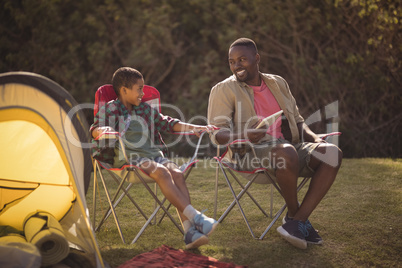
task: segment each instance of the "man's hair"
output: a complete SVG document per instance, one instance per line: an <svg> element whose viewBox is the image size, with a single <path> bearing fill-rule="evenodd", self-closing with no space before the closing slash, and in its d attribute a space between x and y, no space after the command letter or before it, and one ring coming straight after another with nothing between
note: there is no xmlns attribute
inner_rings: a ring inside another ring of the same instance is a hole
<svg viewBox="0 0 402 268"><path fill-rule="evenodd" d="M118 69L117 69L113 75L112 80L112 84L117 96L121 95L120 94L120 89L123 87L131 88L134 84L136 84L139 79L143 79L143 75L137 70L133 68L129 67L122 67Z"/></svg>
<svg viewBox="0 0 402 268"><path fill-rule="evenodd" d="M240 38L236 40L230 45L230 46L229 50L234 47L237 46L244 46L253 50L257 55L258 51L257 46L253 40L248 38Z"/></svg>

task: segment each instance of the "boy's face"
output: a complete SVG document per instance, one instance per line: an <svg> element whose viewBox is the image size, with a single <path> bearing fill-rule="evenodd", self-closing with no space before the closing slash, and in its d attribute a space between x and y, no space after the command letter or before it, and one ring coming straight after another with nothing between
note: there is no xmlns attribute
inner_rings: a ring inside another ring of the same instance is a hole
<svg viewBox="0 0 402 268"><path fill-rule="evenodd" d="M138 79L136 84L135 84L130 88L123 87L123 97L126 101L132 105L137 106L139 106L142 100L142 98L144 95L143 90L144 84L144 80L142 79Z"/></svg>

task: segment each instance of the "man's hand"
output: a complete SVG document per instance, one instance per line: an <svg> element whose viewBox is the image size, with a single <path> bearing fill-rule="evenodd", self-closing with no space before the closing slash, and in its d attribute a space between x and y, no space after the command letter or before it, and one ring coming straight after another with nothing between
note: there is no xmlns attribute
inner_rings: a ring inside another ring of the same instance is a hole
<svg viewBox="0 0 402 268"><path fill-rule="evenodd" d="M265 137L267 130L266 128L260 128L258 129L248 129L246 133L247 139L248 139L253 143L257 143L264 137Z"/></svg>

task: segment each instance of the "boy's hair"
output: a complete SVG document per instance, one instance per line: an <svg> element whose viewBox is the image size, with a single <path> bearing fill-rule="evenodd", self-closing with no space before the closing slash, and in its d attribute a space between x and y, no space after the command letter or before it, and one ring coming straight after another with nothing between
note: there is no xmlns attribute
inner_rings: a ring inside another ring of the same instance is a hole
<svg viewBox="0 0 402 268"><path fill-rule="evenodd" d="M257 55L258 51L257 46L255 42L251 39L247 38L240 38L236 40L230 45L229 51L232 47L239 46L245 46L253 50Z"/></svg>
<svg viewBox="0 0 402 268"><path fill-rule="evenodd" d="M117 69L113 75L112 80L112 84L115 92L118 97L120 94L120 89L123 87L131 88L134 84L136 84L139 79L143 79L143 75L137 70L133 68L129 67L122 67L118 69Z"/></svg>

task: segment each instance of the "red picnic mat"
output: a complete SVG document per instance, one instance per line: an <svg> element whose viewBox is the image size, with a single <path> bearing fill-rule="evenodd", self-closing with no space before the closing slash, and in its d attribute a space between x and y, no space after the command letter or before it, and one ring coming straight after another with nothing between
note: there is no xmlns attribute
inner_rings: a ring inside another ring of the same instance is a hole
<svg viewBox="0 0 402 268"><path fill-rule="evenodd" d="M136 256L132 259L122 264L118 268L149 267L154 268L186 267L193 268L206 267L213 268L211 267L224 268L244 268L248 266L242 266L231 263L227 263L221 262L211 257L196 254L179 249L178 250L165 245L164 245L151 251L150 252L146 252Z"/></svg>

